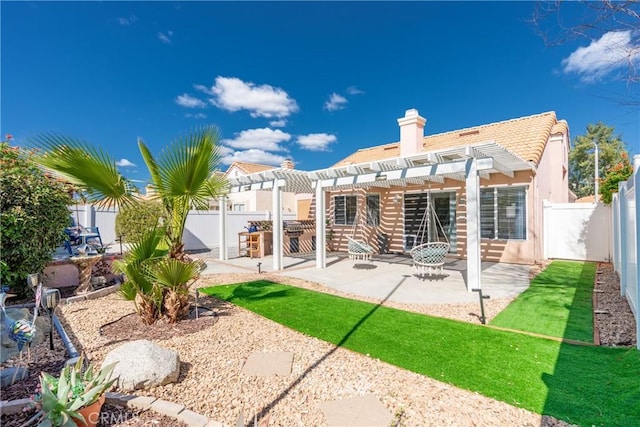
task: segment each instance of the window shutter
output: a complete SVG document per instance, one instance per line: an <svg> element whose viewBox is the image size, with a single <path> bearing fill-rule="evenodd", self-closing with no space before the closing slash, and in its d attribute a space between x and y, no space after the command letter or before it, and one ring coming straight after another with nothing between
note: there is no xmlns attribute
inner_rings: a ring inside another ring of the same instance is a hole
<svg viewBox="0 0 640 427"><path fill-rule="evenodd" d="M526 239L526 191L524 187L516 188L497 188L498 198L498 238L503 239Z"/></svg>
<svg viewBox="0 0 640 427"><path fill-rule="evenodd" d="M495 201L494 188L489 189L482 189L480 195L480 216L481 238L486 238L491 239L495 238L495 222L494 205Z"/></svg>

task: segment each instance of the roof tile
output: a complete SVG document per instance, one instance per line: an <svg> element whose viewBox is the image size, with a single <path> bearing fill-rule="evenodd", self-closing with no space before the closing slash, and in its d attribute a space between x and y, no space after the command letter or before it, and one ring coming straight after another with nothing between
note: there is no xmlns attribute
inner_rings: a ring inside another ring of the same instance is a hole
<svg viewBox="0 0 640 427"><path fill-rule="evenodd" d="M455 147L478 144L484 142L493 141L499 144L507 150L526 161L530 161L537 165L550 135L568 132L567 122L563 120L558 121L554 111L499 122L463 129L432 135L424 136L423 151L437 151ZM335 164L334 167L380 160L400 156L399 142L361 149Z"/></svg>

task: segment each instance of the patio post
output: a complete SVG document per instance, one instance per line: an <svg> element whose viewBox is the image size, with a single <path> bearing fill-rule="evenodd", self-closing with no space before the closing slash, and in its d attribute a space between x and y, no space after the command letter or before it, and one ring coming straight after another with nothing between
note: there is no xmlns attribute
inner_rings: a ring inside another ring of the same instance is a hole
<svg viewBox="0 0 640 427"><path fill-rule="evenodd" d="M628 244L630 232L629 231L628 205L627 192L627 181L619 182L619 203L620 233L618 237L620 241L620 269L619 273L620 277L620 291L622 296L626 296L626 288L628 281L628 276L627 267L629 262L628 257L629 244Z"/></svg>
<svg viewBox="0 0 640 427"><path fill-rule="evenodd" d="M227 197L223 195L219 197L219 227L220 245L219 260L224 261L228 259L228 237L226 232L227 226L227 214L226 203Z"/></svg>
<svg viewBox="0 0 640 427"><path fill-rule="evenodd" d="M466 244L467 260L467 290L481 289L481 270L480 247L480 204L479 177L477 167L477 161L474 157L467 160L466 171L466 234L467 240Z"/></svg>
<svg viewBox="0 0 640 427"><path fill-rule="evenodd" d="M278 271L282 269L283 259L283 226L282 203L282 189L280 180L277 179L273 181L272 200L273 220L272 218L273 230L273 270Z"/></svg>
<svg viewBox="0 0 640 427"><path fill-rule="evenodd" d="M325 225L326 221L326 208L325 191L323 187L321 186L320 181L317 181L315 190L316 206L315 216L316 224L316 268L326 268L326 229Z"/></svg>

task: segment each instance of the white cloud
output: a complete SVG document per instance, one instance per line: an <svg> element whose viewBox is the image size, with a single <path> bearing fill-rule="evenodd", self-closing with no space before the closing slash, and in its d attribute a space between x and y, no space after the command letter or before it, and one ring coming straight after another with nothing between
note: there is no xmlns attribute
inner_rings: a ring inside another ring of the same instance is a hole
<svg viewBox="0 0 640 427"><path fill-rule="evenodd" d="M580 47L562 61L563 69L564 73L577 73L583 82L594 82L604 77L616 69L634 63L640 63L640 45L634 45L632 41L632 30L626 31L614 31L603 34L599 40L592 41L590 45L586 47Z"/></svg>
<svg viewBox="0 0 640 427"><path fill-rule="evenodd" d="M347 88L347 93L351 95L355 95L364 94L365 92L361 90L354 86L351 86Z"/></svg>
<svg viewBox="0 0 640 427"><path fill-rule="evenodd" d="M175 101L179 105L183 107L190 108L202 108L206 107L206 103L199 99L191 96L185 93L185 94L177 96Z"/></svg>
<svg viewBox="0 0 640 427"><path fill-rule="evenodd" d="M215 95L213 91L209 88L203 85L199 84L194 84L194 88L206 94L211 96Z"/></svg>
<svg viewBox="0 0 640 427"><path fill-rule="evenodd" d="M324 104L324 108L329 111L333 111L340 110L345 108L348 102L346 98L334 92L330 96L329 100Z"/></svg>
<svg viewBox="0 0 640 427"><path fill-rule="evenodd" d="M166 44L170 44L172 42L171 38L173 35L173 31L170 30L165 33L159 32L157 36L159 40Z"/></svg>
<svg viewBox="0 0 640 427"><path fill-rule="evenodd" d="M134 15L132 15L128 17L119 17L118 20L119 24L125 26L126 26L130 25L134 23L138 20L136 16Z"/></svg>
<svg viewBox="0 0 640 427"><path fill-rule="evenodd" d="M285 127L287 123L287 121L283 119L279 119L281 120L274 120L269 122L269 125L272 127Z"/></svg>
<svg viewBox="0 0 640 427"><path fill-rule="evenodd" d="M203 113L199 113L191 114L193 113L189 113L185 114L185 117L190 118L200 119L204 119L207 118L207 115Z"/></svg>
<svg viewBox="0 0 640 427"><path fill-rule="evenodd" d="M310 151L328 151L328 145L338 140L337 139L336 136L324 133L318 133L314 134L302 135L298 137L297 142L302 149Z"/></svg>
<svg viewBox="0 0 640 427"><path fill-rule="evenodd" d="M249 111L252 117L281 118L287 117L291 114L297 112L299 108L295 100L291 98L283 89L274 87L267 84L258 86L251 82L245 82L237 78L217 76L215 80L215 84L210 89L200 85L195 85L195 88L213 96L210 100L212 104L222 109L233 112L245 109Z"/></svg>
<svg viewBox="0 0 640 427"><path fill-rule="evenodd" d="M250 149L243 151L237 151L230 155L225 156L221 159L223 164L230 164L236 161L255 163L268 165L279 166L287 157L273 154L259 149Z"/></svg>
<svg viewBox="0 0 640 427"><path fill-rule="evenodd" d="M232 148L221 145L217 145L218 154L222 157L224 157L231 156L234 152L234 150Z"/></svg>
<svg viewBox="0 0 640 427"><path fill-rule="evenodd" d="M227 139L220 141L224 144L234 148L243 150L250 149L258 149L262 151L284 151L285 149L278 144L291 140L291 135L278 129L274 130L269 128L261 128L259 129L249 129L236 134L234 140Z"/></svg>
<svg viewBox="0 0 640 427"><path fill-rule="evenodd" d="M132 163L132 162L125 158L119 159L116 163L117 166L125 168L132 167L136 167L136 164Z"/></svg>

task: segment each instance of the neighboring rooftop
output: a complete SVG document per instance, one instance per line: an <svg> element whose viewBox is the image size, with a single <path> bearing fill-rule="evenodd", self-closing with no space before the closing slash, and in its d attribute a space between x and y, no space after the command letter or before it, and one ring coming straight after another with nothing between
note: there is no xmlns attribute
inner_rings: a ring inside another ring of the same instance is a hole
<svg viewBox="0 0 640 427"><path fill-rule="evenodd" d="M551 111L534 115L483 125L423 137L423 151L435 151L484 142L493 141L523 160L532 162L537 166L547 141L551 135L568 133L568 126L566 121L557 119L555 112ZM334 167L380 160L400 156L400 142L387 144L361 149L335 164Z"/></svg>
<svg viewBox="0 0 640 427"><path fill-rule="evenodd" d="M236 161L230 164L225 174L226 175L235 167L239 169L246 174L250 174L264 171L274 169L275 167L270 165L266 165L253 163Z"/></svg>

